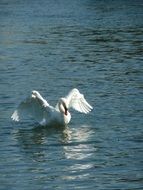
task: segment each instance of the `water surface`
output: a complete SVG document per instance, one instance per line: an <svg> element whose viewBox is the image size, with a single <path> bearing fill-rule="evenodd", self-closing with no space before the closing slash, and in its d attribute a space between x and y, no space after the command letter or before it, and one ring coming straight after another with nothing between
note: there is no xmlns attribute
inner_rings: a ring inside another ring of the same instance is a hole
<svg viewBox="0 0 143 190"><path fill-rule="evenodd" d="M0 101L0 189L5 190L9 189L16 190L66 189L117 190L143 189L143 148L143 118L143 56L143 3L141 0L133 1L120 1L76 0L71 1L27 0L23 1L11 0L1 0L0 5ZM64 128L59 127L40 127L35 121L31 120L15 123L10 120L10 116L18 103L30 94L31 90L38 90L47 99L50 104L55 105L59 97L66 95L70 89L76 87L81 91L95 109L88 115L83 115L72 110L72 120L68 127Z"/></svg>

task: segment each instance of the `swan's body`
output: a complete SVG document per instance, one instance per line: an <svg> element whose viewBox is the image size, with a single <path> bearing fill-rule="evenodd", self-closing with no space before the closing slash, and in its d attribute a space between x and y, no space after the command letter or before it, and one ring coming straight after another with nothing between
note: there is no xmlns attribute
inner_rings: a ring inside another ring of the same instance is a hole
<svg viewBox="0 0 143 190"><path fill-rule="evenodd" d="M59 124L64 125L69 123L71 119L71 115L69 111L70 108L72 108L78 111L86 114L90 112L92 110L92 106L86 101L84 97L77 89L72 89L67 96L63 98L60 98L56 106L57 107L50 106L46 100L42 97L38 91L32 91L32 93L30 97L29 97L24 101L20 103L18 107L14 112L11 117L14 121L20 121L23 117L25 115L29 115L31 116L38 122L42 125L48 125L53 123L54 124Z"/></svg>

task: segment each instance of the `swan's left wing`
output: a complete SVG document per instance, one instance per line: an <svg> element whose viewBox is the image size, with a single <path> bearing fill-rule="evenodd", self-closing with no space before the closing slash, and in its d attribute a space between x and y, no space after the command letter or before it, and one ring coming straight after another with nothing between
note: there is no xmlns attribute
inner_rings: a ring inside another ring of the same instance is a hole
<svg viewBox="0 0 143 190"><path fill-rule="evenodd" d="M84 95L80 93L78 89L73 89L73 91L72 89L66 97L65 97L67 102L67 106L68 108L72 107L74 109L78 111L86 114L90 112L93 108L86 100L84 97Z"/></svg>
<svg viewBox="0 0 143 190"><path fill-rule="evenodd" d="M32 94L31 96L27 98L23 101L22 101L14 112L11 117L13 121L19 121L24 118L28 116L32 116L36 121L40 123L42 122L44 118L46 118L49 113L50 115L50 107L46 100L42 98L42 96L36 91L33 91ZM33 92L34 92L36 93L34 94Z"/></svg>

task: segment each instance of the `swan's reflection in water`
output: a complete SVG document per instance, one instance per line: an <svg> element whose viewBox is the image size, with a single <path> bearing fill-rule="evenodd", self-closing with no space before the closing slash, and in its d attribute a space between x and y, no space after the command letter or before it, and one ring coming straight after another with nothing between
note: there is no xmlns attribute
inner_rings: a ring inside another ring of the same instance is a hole
<svg viewBox="0 0 143 190"><path fill-rule="evenodd" d="M69 139L69 143L68 144L63 146L65 157L72 162L72 166L71 164L68 169L69 170L71 171L70 175L64 176L65 179L71 179L82 178L82 179L87 177L88 176L90 172L89 172L94 166L94 159L94 155L96 151L96 149L94 146L93 140L94 131L88 126L81 126L77 128L75 128L69 129L69 128L64 131L69 135L67 135Z"/></svg>
<svg viewBox="0 0 143 190"><path fill-rule="evenodd" d="M70 143L66 146L67 145L63 146L66 158L69 159L73 159L80 160L84 159L88 157L90 157L95 150L91 141L93 134L93 132L90 128L89 130L89 126L82 126L79 128L69 129L69 128L64 131L66 133ZM94 148L94 151L93 150Z"/></svg>
<svg viewBox="0 0 143 190"><path fill-rule="evenodd" d="M41 172L46 173L50 171L52 173L48 173L48 175L54 175L60 173L60 178L69 180L70 179L81 178L85 177L89 174L89 170L94 167L94 155L97 149L94 147L95 143L93 140L94 138L94 133L93 129L89 126L85 126L81 125L83 126L71 127L72 128L66 127L53 127L49 128L45 127L38 127L31 129L19 129L13 133L16 140L18 140L18 143L23 156L28 163L32 163L32 168L34 163L36 163L36 170Z"/></svg>
<svg viewBox="0 0 143 190"><path fill-rule="evenodd" d="M45 160L50 160L54 159L54 153L55 149L61 149L60 141L62 141L60 139L64 137L63 132L64 128L62 126L58 127L57 126L53 127L48 126L50 127L37 126L33 128L33 126L31 129L31 126L27 126L26 128L15 129L13 133L14 138L18 141L19 146L22 153L28 160L41 162ZM52 159L52 155L53 153L53 157Z"/></svg>

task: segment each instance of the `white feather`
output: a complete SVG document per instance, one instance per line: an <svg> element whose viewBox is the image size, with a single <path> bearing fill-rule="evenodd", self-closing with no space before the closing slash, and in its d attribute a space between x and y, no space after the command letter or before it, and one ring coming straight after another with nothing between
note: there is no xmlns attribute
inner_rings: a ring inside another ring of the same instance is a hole
<svg viewBox="0 0 143 190"><path fill-rule="evenodd" d="M91 105L88 103L84 97L84 95L80 93L78 89L74 89L69 92L69 93L66 97L68 108L72 108L71 107L76 110L83 113L88 113L93 109Z"/></svg>
<svg viewBox="0 0 143 190"><path fill-rule="evenodd" d="M32 91L32 95L24 100L25 101L22 101L14 112L11 117L14 121L19 121L27 116L32 116L37 122L41 123L44 119L45 118L49 118L51 114L52 108L47 102L45 99L43 99L41 95L36 91Z"/></svg>
<svg viewBox="0 0 143 190"><path fill-rule="evenodd" d="M78 111L86 114L90 112L92 110L92 106L86 101L83 95L76 89L74 89L69 92L69 94L64 98L60 98L56 107L55 108L49 105L47 101L42 97L38 91L32 91L32 92L31 96L22 101L14 112L11 117L13 121L19 121L25 117L26 116L31 116L38 122L42 125L45 125L53 123L66 124L70 122L71 116L69 109L72 108Z"/></svg>

